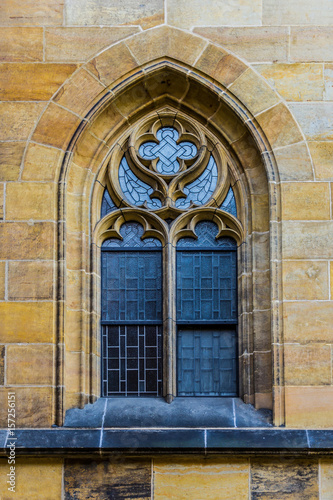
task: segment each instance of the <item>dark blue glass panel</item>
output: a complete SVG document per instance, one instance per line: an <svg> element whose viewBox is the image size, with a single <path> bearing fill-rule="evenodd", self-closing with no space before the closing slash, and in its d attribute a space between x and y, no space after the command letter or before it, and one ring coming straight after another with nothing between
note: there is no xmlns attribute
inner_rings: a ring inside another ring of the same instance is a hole
<svg viewBox="0 0 333 500"><path fill-rule="evenodd" d="M160 200L156 198L151 199L150 196L153 192L153 188L138 178L131 169L127 161L125 156L123 156L119 168L119 180L120 186L123 192L126 199L133 205L138 206L142 206L145 202L148 209L156 209L161 208L162 204Z"/></svg>
<svg viewBox="0 0 333 500"><path fill-rule="evenodd" d="M141 239L144 232L142 225L136 222L129 222L121 225L120 233L123 239L113 238L108 239L103 242L102 248L124 248L128 247L132 248L141 247L162 247L161 242L156 238L147 238Z"/></svg>
<svg viewBox="0 0 333 500"><path fill-rule="evenodd" d="M105 189L104 192L102 200L101 209L101 218L102 218L109 213L117 209L107 189Z"/></svg>
<svg viewBox="0 0 333 500"><path fill-rule="evenodd" d="M237 211L236 202L233 190L230 186L230 188L220 208L225 211L237 217Z"/></svg>
<svg viewBox="0 0 333 500"><path fill-rule="evenodd" d="M150 141L142 144L139 149L139 154L143 159L150 160L159 159L156 165L156 168L159 173L169 175L175 174L179 171L180 165L177 158L184 159L191 159L195 157L197 153L197 149L195 145L188 141L177 142L179 138L179 134L175 128L171 127L163 127L158 130L156 136L159 142L158 143Z"/></svg>
<svg viewBox="0 0 333 500"><path fill-rule="evenodd" d="M178 396L237 396L236 331L232 330L196 329L191 330L179 329L177 340L177 364Z"/></svg>
<svg viewBox="0 0 333 500"><path fill-rule="evenodd" d="M215 238L218 233L218 229L217 225L213 222L207 221L202 221L197 224L195 228L195 232L198 237L197 239L189 237L181 238L177 244L177 248L206 247L214 247L230 249L236 249L237 245L236 241L229 237L225 237L217 239Z"/></svg>
<svg viewBox="0 0 333 500"><path fill-rule="evenodd" d="M196 180L191 183L187 184L183 189L184 194L186 195L186 198L180 198L176 200L176 207L183 209L190 207L191 203L199 206L207 203L212 196L215 190L217 183L218 175L217 166L213 156L211 156L207 166L203 172Z"/></svg>

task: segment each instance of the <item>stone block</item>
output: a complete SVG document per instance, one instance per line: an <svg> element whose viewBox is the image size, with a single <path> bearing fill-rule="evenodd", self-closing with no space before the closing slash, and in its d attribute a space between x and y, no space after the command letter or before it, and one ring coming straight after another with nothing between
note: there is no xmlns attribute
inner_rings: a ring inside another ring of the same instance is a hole
<svg viewBox="0 0 333 500"><path fill-rule="evenodd" d="M274 150L274 155L276 160L281 182L282 181L302 181L313 180L313 171L310 157L307 146L303 141L302 143L294 144L280 149Z"/></svg>
<svg viewBox="0 0 333 500"><path fill-rule="evenodd" d="M193 32L197 33L222 46L226 49L243 58L250 62L287 61L288 55L288 38L289 40L288 28L284 27L252 26L240 27L205 27L195 28Z"/></svg>
<svg viewBox="0 0 333 500"><path fill-rule="evenodd" d="M256 408L265 407L270 409L271 405L265 406L259 406L257 403L257 393L261 395L266 394L270 394L272 390L272 352L268 351L264 352L256 351L254 354L254 382L256 397Z"/></svg>
<svg viewBox="0 0 333 500"><path fill-rule="evenodd" d="M312 157L315 175L316 179L321 180L326 180L333 181L333 165L332 161L333 153L333 141L309 141L309 145L310 151Z"/></svg>
<svg viewBox="0 0 333 500"><path fill-rule="evenodd" d="M62 482L63 460L60 458L46 458L42 457L32 458L28 458L24 457L19 459L19 463L16 467L16 493L8 492L6 481L7 481L8 465L7 461L3 461L0 466L0 489L2 493L2 500L11 500L14 495L23 500L36 500L40 498L44 495L49 500L60 500L62 493Z"/></svg>
<svg viewBox="0 0 333 500"><path fill-rule="evenodd" d="M333 263L331 260L330 265L330 293L331 295L329 296L333 297Z"/></svg>
<svg viewBox="0 0 333 500"><path fill-rule="evenodd" d="M286 404L286 426L296 428L331 428L333 416L333 386L285 386Z"/></svg>
<svg viewBox="0 0 333 500"><path fill-rule="evenodd" d="M103 460L97 459L93 460L89 459L66 459L64 471L64 498L67 500L74 498L78 500L83 500L96 497L96 492L99 499L116 498L131 498L141 500L150 500L151 496L151 459L114 458L110 457L111 458Z"/></svg>
<svg viewBox="0 0 333 500"><path fill-rule="evenodd" d="M331 385L331 346L322 344L301 345L299 344L284 344L284 356L285 384L289 386L308 385L306 386Z"/></svg>
<svg viewBox="0 0 333 500"><path fill-rule="evenodd" d="M204 73L208 74L213 78L226 87L227 87L243 73L246 71L247 67L244 63L215 45L209 44L195 64L195 67Z"/></svg>
<svg viewBox="0 0 333 500"><path fill-rule="evenodd" d="M15 64L9 63L0 63L0 99L4 101L42 101L49 100L52 96L69 76L74 72L77 67L75 64L59 64L19 63Z"/></svg>
<svg viewBox="0 0 333 500"><path fill-rule="evenodd" d="M249 498L249 468L246 458L222 457L206 457L205 459L193 457L185 458L175 458L171 461L166 458L154 458L153 471L154 500L170 500L170 491L175 500L188 499L204 499L217 500L231 498L236 498L240 500Z"/></svg>
<svg viewBox="0 0 333 500"><path fill-rule="evenodd" d="M52 385L53 379L53 353L54 347L51 345L36 344L32 345L7 345L7 355L6 368L7 366L6 379L8 385Z"/></svg>
<svg viewBox="0 0 333 500"><path fill-rule="evenodd" d="M20 0L2 0L0 8L0 13L1 25L10 26L45 26L62 25L63 21L63 16L64 0L26 0L23 2Z"/></svg>
<svg viewBox="0 0 333 500"><path fill-rule="evenodd" d="M243 125L236 115L231 111L229 106L222 101L220 107L217 113L212 117L211 121L217 128L227 139L228 141L233 142L239 140L244 134L244 129Z"/></svg>
<svg viewBox="0 0 333 500"><path fill-rule="evenodd" d="M256 25L261 24L261 2L258 0L230 0L226 2L223 0L215 0L213 4L207 0L202 1L198 0L169 0L167 4L167 19L169 24L183 28L190 28L194 26L214 26L227 25L232 26L237 25Z"/></svg>
<svg viewBox="0 0 333 500"><path fill-rule="evenodd" d="M45 105L44 103L13 102L0 102L0 120L2 125L0 131L0 141L18 141L26 140L29 136L39 117Z"/></svg>
<svg viewBox="0 0 333 500"><path fill-rule="evenodd" d="M8 183L6 191L6 220L12 220L51 220L55 218L55 185L52 183L45 183L24 182L20 183Z"/></svg>
<svg viewBox="0 0 333 500"><path fill-rule="evenodd" d="M118 44L103 52L87 64L87 68L104 84L107 86L128 73L136 69L138 65L133 56L124 42Z"/></svg>
<svg viewBox="0 0 333 500"><path fill-rule="evenodd" d="M67 25L76 26L111 25L113 26L125 24L131 24L140 25L145 29L164 23L164 9L163 0L150 0L139 3L135 0L124 0L120 3L116 0L94 0L93 2L89 0L73 0L66 2L65 9L65 17Z"/></svg>
<svg viewBox="0 0 333 500"><path fill-rule="evenodd" d="M84 62L91 58L98 52L112 44L138 32L140 27L129 27L123 26L121 27L67 27L49 28L45 30L45 60L49 62Z"/></svg>
<svg viewBox="0 0 333 500"><path fill-rule="evenodd" d="M43 114L33 134L32 139L33 141L52 146L60 148L66 148L75 130L80 122L79 118L70 112L52 103L51 102Z"/></svg>
<svg viewBox="0 0 333 500"><path fill-rule="evenodd" d="M290 108L299 124L306 137L310 140L318 141L327 140L333 140L333 123L332 119L333 111L333 102L331 103L312 103L304 104L298 103L290 104Z"/></svg>
<svg viewBox="0 0 333 500"><path fill-rule="evenodd" d="M301 142L303 138L288 108L284 104L280 103L257 116L256 118L262 128L268 139L272 148L275 148L285 146L296 143Z"/></svg>
<svg viewBox="0 0 333 500"><path fill-rule="evenodd" d="M323 65L314 63L279 64L275 63L273 64L266 64L254 65L255 68L282 97L288 101L314 101L323 100L324 91L323 72Z"/></svg>
<svg viewBox="0 0 333 500"><path fill-rule="evenodd" d="M252 215L252 230L258 232L265 232L269 230L269 202L268 195L264 194L256 194L251 196L253 210Z"/></svg>
<svg viewBox="0 0 333 500"><path fill-rule="evenodd" d="M6 276L6 262L0 262L0 300L4 300L5 298L5 292L6 288L5 284Z"/></svg>
<svg viewBox="0 0 333 500"><path fill-rule="evenodd" d="M285 259L328 259L333 258L333 225L331 221L301 221L282 221L282 251Z"/></svg>
<svg viewBox="0 0 333 500"><path fill-rule="evenodd" d="M5 347L4 345L0 345L0 386L3 386L4 384L4 375L5 353Z"/></svg>
<svg viewBox="0 0 333 500"><path fill-rule="evenodd" d="M333 460L330 458L322 458L319 463L320 473L320 500L331 500L333 488Z"/></svg>
<svg viewBox="0 0 333 500"><path fill-rule="evenodd" d="M265 311L253 311L253 329L254 339L253 337L254 350L259 351L267 351L271 349L271 310Z"/></svg>
<svg viewBox="0 0 333 500"><path fill-rule="evenodd" d="M78 311L67 309L66 312L66 320L65 339L66 349L69 351L77 352L81 350L82 344L82 336L85 330L84 326L88 325L89 318L87 313L83 311Z"/></svg>
<svg viewBox="0 0 333 500"><path fill-rule="evenodd" d="M40 223L6 223L0 224L0 238L1 242L0 249L0 259L52 259L54 250L54 242L55 224L48 222Z"/></svg>
<svg viewBox="0 0 333 500"><path fill-rule="evenodd" d="M1 27L0 52L0 62L34 62L43 61L43 28L8 27Z"/></svg>
<svg viewBox="0 0 333 500"><path fill-rule="evenodd" d="M318 472L318 461L309 459L284 459L282 457L277 459L267 458L259 459L251 458L251 499L256 500L277 499L281 500L298 499L311 500L319 497Z"/></svg>
<svg viewBox="0 0 333 500"><path fill-rule="evenodd" d="M22 173L22 180L27 181L56 181L56 173L60 167L61 162L63 158L63 153L58 149L53 148L34 143L30 143L27 148Z"/></svg>
<svg viewBox="0 0 333 500"><path fill-rule="evenodd" d="M189 87L184 100L187 106L192 109L199 114L204 117L205 120L210 118L213 114L214 115L219 108L219 101L214 93L209 89L204 87L198 82L194 81L190 81Z"/></svg>
<svg viewBox="0 0 333 500"><path fill-rule="evenodd" d="M144 64L158 58L168 57L193 65L201 54L206 45L205 41L198 37L195 37L191 34L165 26L158 29L151 30L133 37L126 42L131 51L139 64Z"/></svg>
<svg viewBox="0 0 333 500"><path fill-rule="evenodd" d="M82 363L83 357L82 352L74 352L66 351L65 358L66 356L66 362L64 375L65 377L66 392L67 391L72 393L79 392L80 388L80 378L82 375L85 379L85 375L89 375L84 373L84 364Z"/></svg>
<svg viewBox="0 0 333 500"><path fill-rule="evenodd" d="M283 183L281 186L282 208L282 218L286 220L330 220L330 187L329 183L320 182L316 183L304 183L298 182L296 183Z"/></svg>
<svg viewBox="0 0 333 500"><path fill-rule="evenodd" d="M54 262L36 261L29 262L11 261L8 266L8 296L9 300L51 300L53 297L53 284Z"/></svg>
<svg viewBox="0 0 333 500"><path fill-rule="evenodd" d="M2 341L5 343L23 343L21 342L49 343L53 341L53 318L54 306L52 302L29 303L0 302L0 319L2 327Z"/></svg>
<svg viewBox="0 0 333 500"><path fill-rule="evenodd" d="M102 140L106 141L108 136L116 131L120 125L125 119L117 109L111 104L92 122L92 123L89 129L90 133L96 136Z"/></svg>
<svg viewBox="0 0 333 500"><path fill-rule="evenodd" d="M290 61L312 62L313 61L319 62L332 61L332 47L333 27L322 26L316 27L295 27L291 26L290 51Z"/></svg>
<svg viewBox="0 0 333 500"><path fill-rule="evenodd" d="M255 115L271 107L279 102L279 99L269 86L252 70L248 69L228 88L254 116Z"/></svg>
<svg viewBox="0 0 333 500"><path fill-rule="evenodd" d="M141 111L144 115L154 108L153 102L150 102L151 100L143 81L141 81L129 89L128 92L121 93L118 97L115 98L113 102L115 106L124 117L129 118L133 116L134 113L137 117L137 113Z"/></svg>
<svg viewBox="0 0 333 500"><path fill-rule="evenodd" d="M52 397L53 389L50 387L20 387L16 386L12 388L0 388L0 424L3 428L7 426L7 409L8 391L15 391L16 415L16 427L28 427L33 428L50 427L52 424Z"/></svg>
<svg viewBox="0 0 333 500"><path fill-rule="evenodd" d="M17 180L19 175L20 171L21 162L25 146L25 143L21 142L0 142L0 162L1 166L0 173L0 181L13 181Z"/></svg>
<svg viewBox="0 0 333 500"><path fill-rule="evenodd" d="M253 273L253 306L255 310L265 310L270 308L270 293L269 295L270 287L270 271L266 271L260 272L257 271Z"/></svg>
<svg viewBox="0 0 333 500"><path fill-rule="evenodd" d="M313 261L285 261L283 264L283 298L289 300L329 300L329 271L327 262Z"/></svg>
<svg viewBox="0 0 333 500"><path fill-rule="evenodd" d="M86 111L92 108L93 103L97 98L100 99L105 88L92 76L83 69L76 73L58 92L54 98L54 101L79 115L84 117Z"/></svg>
<svg viewBox="0 0 333 500"><path fill-rule="evenodd" d="M325 64L324 67L324 100L333 100L333 64Z"/></svg>
<svg viewBox="0 0 333 500"><path fill-rule="evenodd" d="M84 285L84 283L87 278L87 276L85 272L81 270L79 271L73 270L75 271L67 271L67 288L66 301L69 308L74 309L83 309L85 302L85 297L81 295L88 289Z"/></svg>
<svg viewBox="0 0 333 500"><path fill-rule="evenodd" d="M333 7L330 0L319 0L315 3L311 0L283 0L279 0L278 4L273 0L263 0L262 22L266 25L316 25L322 26L325 25L331 25L333 22Z"/></svg>
<svg viewBox="0 0 333 500"><path fill-rule="evenodd" d="M5 197L5 193L4 189L5 185L4 183L0 183L0 220L2 220L4 219L4 215Z"/></svg>
<svg viewBox="0 0 333 500"><path fill-rule="evenodd" d="M333 315L332 302L328 301L305 301L303 302L285 302L283 305L284 331L284 340L288 343L295 343L306 344L313 342L333 343Z"/></svg>

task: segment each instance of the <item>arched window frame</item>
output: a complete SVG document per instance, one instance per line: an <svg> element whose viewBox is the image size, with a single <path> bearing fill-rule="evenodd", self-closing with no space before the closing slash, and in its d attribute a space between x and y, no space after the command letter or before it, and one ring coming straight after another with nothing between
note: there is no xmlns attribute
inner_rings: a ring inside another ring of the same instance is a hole
<svg viewBox="0 0 333 500"><path fill-rule="evenodd" d="M123 224L129 221L137 221L145 228L142 238L153 237L160 239L163 249L163 343L163 395L169 403L177 395L176 342L176 247L179 239L187 236L196 238L195 227L200 221L213 221L219 229L216 238L225 236L234 238L239 246L243 243L243 227L239 219L220 208L227 196L231 187L236 181L233 176L235 171L234 161L219 141L208 131L181 113L176 113L166 110L141 121L130 133L124 134L123 138L112 151L105 174L105 186L116 206L98 222L94 231L97 245L97 261L100 261L100 249L102 242L109 238L121 238L120 230ZM136 155L140 145L152 138L156 140L156 133L162 126L171 126L177 129L182 140L189 140L197 146L198 154L191 166L182 161L180 171L171 181L163 182L163 176L154 172L157 163L152 162L153 168L149 171ZM144 207L133 206L124 196L119 182L118 169L124 155L133 171L142 179L154 186L154 194L163 200L162 208L155 210ZM218 172L217 186L209 200L202 206L197 207L193 206L185 210L175 209L175 201L186 184L196 179L204 170L211 154L216 161Z"/></svg>

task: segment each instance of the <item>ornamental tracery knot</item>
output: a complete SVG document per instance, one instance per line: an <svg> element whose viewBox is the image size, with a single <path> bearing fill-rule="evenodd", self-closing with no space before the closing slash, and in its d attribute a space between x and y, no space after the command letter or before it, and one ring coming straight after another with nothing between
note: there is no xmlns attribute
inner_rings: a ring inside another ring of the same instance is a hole
<svg viewBox="0 0 333 500"><path fill-rule="evenodd" d="M230 186L229 165L232 160L221 144L205 129L183 115L171 113L167 111L143 120L113 151L109 164L107 186L115 207L136 207L156 213L163 219L173 220L180 214L192 209L205 206L225 209L224 202L233 193Z"/></svg>

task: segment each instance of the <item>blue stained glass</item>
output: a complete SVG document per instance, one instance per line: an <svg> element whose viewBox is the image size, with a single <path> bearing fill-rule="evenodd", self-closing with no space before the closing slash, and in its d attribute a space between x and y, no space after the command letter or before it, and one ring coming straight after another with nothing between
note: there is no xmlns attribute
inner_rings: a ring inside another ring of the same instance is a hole
<svg viewBox="0 0 333 500"><path fill-rule="evenodd" d="M101 218L102 218L109 213L117 209L107 189L105 189L103 196L101 207Z"/></svg>
<svg viewBox="0 0 333 500"><path fill-rule="evenodd" d="M162 174L175 174L179 171L180 165L177 158L184 159L193 159L197 153L197 149L195 145L188 141L184 141L177 144L177 142L179 135L176 129L172 127L162 127L157 132L156 136L159 141L158 144L151 141L143 143L139 149L139 153L142 158L148 160L159 158L156 167L157 171Z"/></svg>
<svg viewBox="0 0 333 500"><path fill-rule="evenodd" d="M225 211L237 217L237 211L236 202L233 190L230 186L230 188L220 208Z"/></svg>
<svg viewBox="0 0 333 500"><path fill-rule="evenodd" d="M186 195L186 198L180 198L176 200L176 207L178 208L185 209L190 207L191 203L198 205L203 205L208 202L215 190L217 184L218 174L217 166L213 156L211 156L207 166L203 172L196 180L184 187L183 191Z"/></svg>
<svg viewBox="0 0 333 500"><path fill-rule="evenodd" d="M197 239L189 237L185 237L180 239L177 244L177 248L180 247L188 247L186 248L195 247L216 247L228 249L236 249L237 245L236 241L232 238L228 237L223 237L216 239L216 236L218 232L218 227L214 222L208 221L202 221L197 224L195 228L195 232L198 237Z"/></svg>
<svg viewBox="0 0 333 500"><path fill-rule="evenodd" d="M154 190L150 186L139 179L132 171L129 166L125 156L123 156L119 168L119 182L122 190L127 200L132 204L137 206L141 206L146 202L147 208L156 210L162 206L162 204L160 200L156 198L151 199L150 196Z"/></svg>
<svg viewBox="0 0 333 500"><path fill-rule="evenodd" d="M161 247L162 245L160 241L156 238L150 238L141 239L144 232L143 226L137 222L127 222L121 226L120 233L123 238L123 240L116 238L111 238L104 241L101 248L123 247Z"/></svg>

